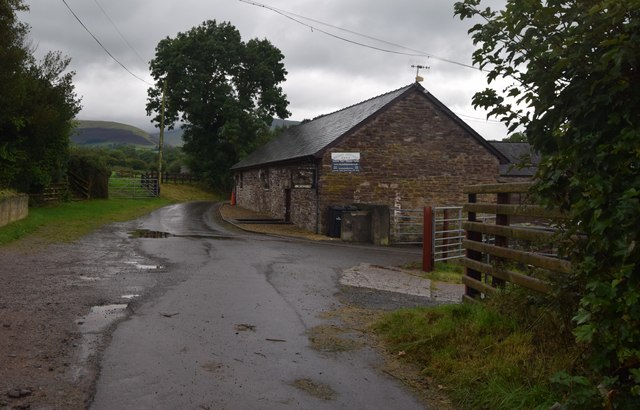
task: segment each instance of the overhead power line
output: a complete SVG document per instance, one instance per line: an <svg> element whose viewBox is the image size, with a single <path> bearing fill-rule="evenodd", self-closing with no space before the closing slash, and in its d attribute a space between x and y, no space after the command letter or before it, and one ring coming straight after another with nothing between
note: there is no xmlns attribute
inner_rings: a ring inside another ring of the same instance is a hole
<svg viewBox="0 0 640 410"><path fill-rule="evenodd" d="M440 57L433 54L401 45L371 36L337 26L315 19L280 9L250 0L237 0L253 6L264 8L311 29L313 31L317 31L331 37L356 45L387 53L417 57L426 57L467 68L480 71L486 71L472 65ZM406 52L379 47L367 44L343 37L337 35L321 29L311 24L298 20L303 19L311 22L362 37L405 50Z"/></svg>
<svg viewBox="0 0 640 410"><path fill-rule="evenodd" d="M142 58L136 49L132 46L119 29L115 23L110 17L98 1L99 0L94 0L95 4L96 4L103 14L109 21L121 38L126 44L135 54L142 63L146 66L147 62Z"/></svg>
<svg viewBox="0 0 640 410"><path fill-rule="evenodd" d="M130 70L113 55L87 27L76 14L67 3L66 0L61 0L67 8L79 23L91 36L105 52L106 54L118 64L126 71L135 78L141 81L150 86L154 86L153 85L135 74Z"/></svg>

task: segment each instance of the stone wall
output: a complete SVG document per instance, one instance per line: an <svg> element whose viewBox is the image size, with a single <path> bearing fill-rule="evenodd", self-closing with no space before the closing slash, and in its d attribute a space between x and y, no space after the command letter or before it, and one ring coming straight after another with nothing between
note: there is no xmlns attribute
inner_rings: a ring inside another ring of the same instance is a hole
<svg viewBox="0 0 640 410"><path fill-rule="evenodd" d="M318 164L305 163L248 170L236 173L236 199L239 206L284 219L286 190L291 189L291 221L297 225L314 232L326 233L329 206L345 206L355 204L383 205L389 208L393 219L394 211L400 209L420 209L426 205L459 205L467 200L461 191L464 185L496 182L499 176L499 159L475 139L459 124L441 111L417 91L381 111L358 129L343 137L324 153ZM331 154L339 152L360 153L359 172L332 172ZM310 169L317 168L317 185L310 189L295 188L295 177L300 169Z"/></svg>
<svg viewBox="0 0 640 410"><path fill-rule="evenodd" d="M8 197L0 200L0 226L3 226L15 221L28 217L28 206L29 196L25 194L17 194L17 195Z"/></svg>
<svg viewBox="0 0 640 410"><path fill-rule="evenodd" d="M301 164L287 167L266 167L236 172L235 179L236 202L241 207L270 215L275 218L284 219L286 208L285 203L288 189L291 197L290 216L290 221L296 225L313 232L316 232L316 209L315 166L308 164ZM295 177L302 172L305 178L301 179Z"/></svg>
<svg viewBox="0 0 640 410"><path fill-rule="evenodd" d="M382 112L372 120L334 145L323 155L319 179L320 208L322 219L320 225L324 227L329 206L359 203L385 205L392 209L417 209L427 205L461 205L465 200L461 186L472 184L496 182L499 175L499 160L453 120L439 110L423 97L415 92ZM332 172L331 152L355 152L360 153L360 172Z"/></svg>

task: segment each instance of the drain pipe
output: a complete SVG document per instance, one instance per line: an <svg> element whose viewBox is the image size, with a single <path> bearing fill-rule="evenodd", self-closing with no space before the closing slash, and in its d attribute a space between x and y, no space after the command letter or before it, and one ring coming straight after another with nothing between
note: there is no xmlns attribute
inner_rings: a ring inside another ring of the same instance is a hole
<svg viewBox="0 0 640 410"><path fill-rule="evenodd" d="M320 234L320 221L319 196L319 188L320 172L320 168L319 164L321 160L316 159L315 164L315 201L316 213L315 211L316 217L316 234Z"/></svg>

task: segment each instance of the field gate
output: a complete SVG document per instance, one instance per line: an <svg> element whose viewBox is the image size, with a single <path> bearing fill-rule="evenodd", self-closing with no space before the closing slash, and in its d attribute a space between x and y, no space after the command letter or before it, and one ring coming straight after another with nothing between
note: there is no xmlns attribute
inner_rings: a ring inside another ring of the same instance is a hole
<svg viewBox="0 0 640 410"><path fill-rule="evenodd" d="M142 174L134 177L120 177L112 176L109 180L109 198L124 198L128 199L149 198L159 197L160 189L157 174Z"/></svg>
<svg viewBox="0 0 640 410"><path fill-rule="evenodd" d="M435 261L443 261L462 258L465 254L463 246L463 241L465 237L463 226L463 206L450 206L432 207L428 206L424 207L423 228L423 271L433 271Z"/></svg>

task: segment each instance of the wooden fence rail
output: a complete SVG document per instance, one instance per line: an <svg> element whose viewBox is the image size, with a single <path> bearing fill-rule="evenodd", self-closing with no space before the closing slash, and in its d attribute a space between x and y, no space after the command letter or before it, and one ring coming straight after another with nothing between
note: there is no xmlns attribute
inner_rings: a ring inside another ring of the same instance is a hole
<svg viewBox="0 0 640 410"><path fill-rule="evenodd" d="M489 296L508 282L537 292L548 293L551 289L547 279L552 275L565 274L571 272L571 263L554 255L557 247L554 243L557 223L567 217L559 213L528 202L526 194L532 183L511 183L476 185L464 187L464 193L468 195L468 203L462 208L468 215L468 221L463 224L467 237L462 243L467 253L460 263L466 267L466 273L462 280L466 287L464 301L474 301ZM488 213L495 214L495 223L481 222L476 215L480 213Z"/></svg>

